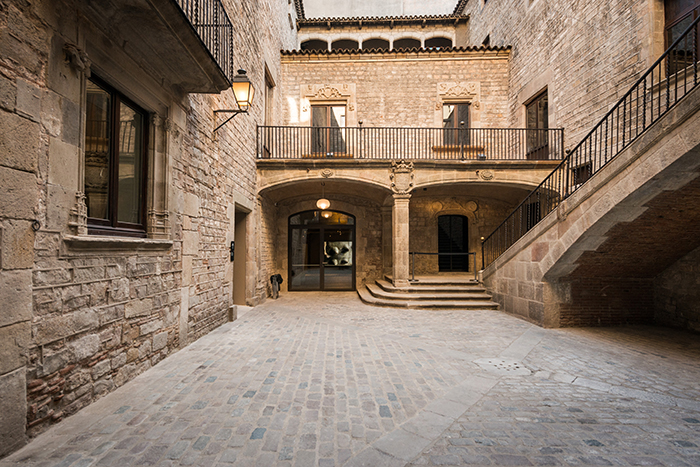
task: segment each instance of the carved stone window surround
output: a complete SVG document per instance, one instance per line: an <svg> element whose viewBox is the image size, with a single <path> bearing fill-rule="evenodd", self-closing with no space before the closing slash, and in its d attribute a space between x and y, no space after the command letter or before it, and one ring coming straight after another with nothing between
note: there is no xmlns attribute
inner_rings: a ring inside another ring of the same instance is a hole
<svg viewBox="0 0 700 467"><path fill-rule="evenodd" d="M480 127L482 106L481 103L481 89L480 82L441 82L437 84L434 118L435 127L439 128L443 126L443 104L470 104L470 127Z"/></svg>
<svg viewBox="0 0 700 467"><path fill-rule="evenodd" d="M351 127L357 126L356 85L353 83L335 83L333 84L314 84L302 85L300 100L301 104L300 109L300 123L305 126L311 124L311 105L344 105L346 108L346 126Z"/></svg>

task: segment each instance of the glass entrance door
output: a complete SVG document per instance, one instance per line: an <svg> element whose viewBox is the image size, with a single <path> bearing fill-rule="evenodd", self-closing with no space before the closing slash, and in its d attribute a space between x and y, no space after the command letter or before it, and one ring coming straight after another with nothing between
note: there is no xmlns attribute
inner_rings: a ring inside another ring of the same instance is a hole
<svg viewBox="0 0 700 467"><path fill-rule="evenodd" d="M355 234L354 217L336 211L309 211L290 216L289 227L289 290L303 291L320 290L355 290L355 250L354 246Z"/></svg>
<svg viewBox="0 0 700 467"><path fill-rule="evenodd" d="M327 227L323 233L324 247L323 270L323 285L322 290L344 290L353 289L353 261L354 229Z"/></svg>

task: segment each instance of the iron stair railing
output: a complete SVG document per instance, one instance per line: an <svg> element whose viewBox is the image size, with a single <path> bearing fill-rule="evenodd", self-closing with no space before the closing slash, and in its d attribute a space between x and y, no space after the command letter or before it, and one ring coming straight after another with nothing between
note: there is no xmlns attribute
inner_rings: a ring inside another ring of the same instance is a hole
<svg viewBox="0 0 700 467"><path fill-rule="evenodd" d="M490 264L583 184L646 131L698 85L698 28L699 16L645 73L602 119L564 159L551 174L518 205L515 209L482 243L482 269Z"/></svg>

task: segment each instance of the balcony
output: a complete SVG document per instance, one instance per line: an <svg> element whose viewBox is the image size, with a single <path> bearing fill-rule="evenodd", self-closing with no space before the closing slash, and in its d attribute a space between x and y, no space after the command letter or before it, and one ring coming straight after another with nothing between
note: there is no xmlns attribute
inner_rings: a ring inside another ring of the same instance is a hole
<svg viewBox="0 0 700 467"><path fill-rule="evenodd" d="M230 87L230 81L235 73L233 65L233 26L220 0L131 0L125 3L112 0L84 2L84 14L93 24L96 30L102 32L115 46L114 59L124 53L137 65L158 81L169 85L178 92L217 93Z"/></svg>
<svg viewBox="0 0 700 467"><path fill-rule="evenodd" d="M257 137L257 159L357 159L454 160L561 160L563 156L563 129L441 128L407 128L259 126Z"/></svg>

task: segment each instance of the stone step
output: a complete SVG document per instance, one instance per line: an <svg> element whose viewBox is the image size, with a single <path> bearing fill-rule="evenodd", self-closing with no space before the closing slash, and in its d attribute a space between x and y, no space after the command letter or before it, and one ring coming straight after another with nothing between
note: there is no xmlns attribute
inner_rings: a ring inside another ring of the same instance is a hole
<svg viewBox="0 0 700 467"><path fill-rule="evenodd" d="M408 287L395 287L392 282L385 280L377 280L376 283L384 290L388 292L419 293L461 292L480 293L485 293L486 289L477 282L472 282L456 285L437 285L430 283L420 282L410 282Z"/></svg>
<svg viewBox="0 0 700 467"><path fill-rule="evenodd" d="M409 292L404 288L395 288L392 290L387 290L378 285L372 284L366 284L372 295L378 298L403 300L408 299L414 301L457 300L467 300L490 301L491 297L489 294L481 292L463 291L456 288L448 289L444 288L438 291L420 290Z"/></svg>
<svg viewBox="0 0 700 467"><path fill-rule="evenodd" d="M443 276L416 276L416 281L410 281L411 285L449 286L457 286L478 285L478 282L472 278ZM393 284L393 277L386 275L384 279L388 282Z"/></svg>
<svg viewBox="0 0 700 467"><path fill-rule="evenodd" d="M362 302L375 306L408 308L431 309L457 309L480 310L494 310L498 308L498 304L492 301L472 300L445 300L421 301L411 300L411 295L406 293L406 299L387 299L375 297L366 286L357 290Z"/></svg>

